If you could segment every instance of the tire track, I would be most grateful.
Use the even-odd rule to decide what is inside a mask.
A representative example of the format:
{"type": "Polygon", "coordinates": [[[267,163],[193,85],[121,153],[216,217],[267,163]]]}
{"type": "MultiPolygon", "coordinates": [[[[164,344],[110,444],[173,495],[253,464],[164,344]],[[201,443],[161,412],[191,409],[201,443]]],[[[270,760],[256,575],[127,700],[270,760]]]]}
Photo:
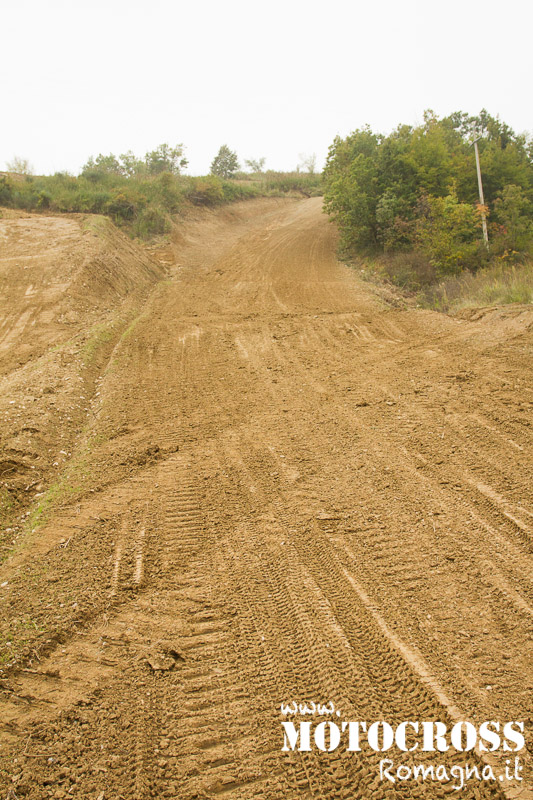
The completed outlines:
{"type": "MultiPolygon", "coordinates": [[[[486,342],[478,325],[430,313],[388,310],[334,257],[335,237],[316,199],[279,207],[272,201],[262,216],[246,222],[239,207],[206,213],[203,222],[193,220],[176,248],[179,258],[169,281],[161,282],[121,341],[98,384],[99,398],[79,476],[88,481],[78,514],[67,505],[50,549],[31,569],[21,557],[22,572],[0,588],[0,600],[15,597],[10,581],[27,584],[29,603],[12,601],[30,646],[51,634],[34,632],[32,620],[49,626],[59,606],[66,622],[47,652],[2,682],[5,744],[2,786],[30,800],[73,797],[137,800],[301,800],[415,800],[456,795],[450,784],[409,781],[393,785],[379,781],[379,752],[283,752],[281,702],[334,702],[344,719],[454,721],[466,713],[474,719],[528,719],[532,672],[526,656],[532,633],[533,575],[529,558],[532,507],[527,475],[531,462],[526,356],[494,335],[486,342]],[[77,609],[83,592],[95,610],[85,619],[77,609]]],[[[466,800],[511,797],[516,788],[470,783],[461,794],[466,800]]],[[[438,758],[448,766],[464,764],[466,754],[451,751],[438,758]]],[[[403,763],[436,762],[429,752],[423,759],[407,753],[403,763]]]]}

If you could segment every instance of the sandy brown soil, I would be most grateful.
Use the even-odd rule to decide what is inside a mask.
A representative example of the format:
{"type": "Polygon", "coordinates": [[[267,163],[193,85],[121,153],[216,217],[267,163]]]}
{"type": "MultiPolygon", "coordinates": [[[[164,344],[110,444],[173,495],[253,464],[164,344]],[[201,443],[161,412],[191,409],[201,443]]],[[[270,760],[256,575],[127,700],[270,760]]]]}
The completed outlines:
{"type": "Polygon", "coordinates": [[[35,497],[43,496],[46,485],[64,469],[90,414],[100,375],[122,331],[135,316],[155,282],[164,276],[164,267],[156,263],[104,218],[34,216],[5,210],[0,221],[0,521],[11,520],[0,543],[7,549],[20,527],[20,516],[35,497]]]}
{"type": "MultiPolygon", "coordinates": [[[[82,422],[74,419],[69,451],[46,480],[52,487],[43,516],[19,535],[0,573],[3,672],[1,716],[2,789],[5,797],[94,799],[225,798],[470,798],[533,797],[530,767],[522,784],[471,783],[459,793],[446,784],[406,782],[394,786],[378,781],[378,753],[282,753],[280,702],[333,701],[345,720],[525,721],[531,748],[533,669],[531,650],[533,614],[531,309],[509,309],[457,320],[426,311],[390,309],[335,256],[335,232],[315,198],[303,201],[261,201],[190,220],[163,259],[173,262],[127,328],[120,328],[102,353],[82,422]]],[[[18,348],[39,347],[48,318],[38,317],[37,302],[4,326],[11,345],[4,358],[12,366],[18,348]],[[25,335],[34,318],[36,338],[25,335]]],[[[35,262],[34,288],[49,262],[38,257],[52,241],[27,236],[35,262]]],[[[152,262],[131,251],[143,292],[156,277],[152,262]]],[[[449,766],[478,758],[450,752],[431,759],[449,766]]],[[[57,441],[58,418],[42,418],[43,435],[57,441]]],[[[119,314],[127,290],[118,294],[100,313],[119,314]]],[[[80,222],[56,221],[64,227],[66,249],[80,222]]],[[[84,347],[74,336],[68,346],[75,361],[84,347]]],[[[27,412],[18,393],[16,406],[21,429],[27,412]]],[[[19,440],[19,462],[29,458],[19,440]]]]}

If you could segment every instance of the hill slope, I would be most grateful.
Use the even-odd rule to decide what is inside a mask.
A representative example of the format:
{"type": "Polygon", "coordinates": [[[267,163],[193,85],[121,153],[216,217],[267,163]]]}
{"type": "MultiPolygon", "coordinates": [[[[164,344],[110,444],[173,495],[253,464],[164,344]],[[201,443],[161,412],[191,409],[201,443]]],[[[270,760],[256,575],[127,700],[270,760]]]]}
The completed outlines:
{"type": "MultiPolygon", "coordinates": [[[[363,798],[440,796],[441,787],[414,782],[394,787],[379,782],[377,753],[282,753],[280,702],[332,701],[345,720],[529,720],[533,673],[531,653],[533,602],[531,463],[531,320],[457,320],[426,311],[390,310],[350,271],[335,260],[335,233],[315,199],[259,204],[194,220],[173,245],[174,262],[117,344],[100,378],[83,437],[63,473],[61,502],[50,498],[48,521],[20,544],[0,572],[5,672],[2,723],[4,786],[25,797],[142,798],[363,798]]],[[[531,777],[519,786],[469,783],[462,798],[531,797],[531,777]]],[[[479,761],[478,755],[422,754],[418,760],[451,764],[479,761]]]]}

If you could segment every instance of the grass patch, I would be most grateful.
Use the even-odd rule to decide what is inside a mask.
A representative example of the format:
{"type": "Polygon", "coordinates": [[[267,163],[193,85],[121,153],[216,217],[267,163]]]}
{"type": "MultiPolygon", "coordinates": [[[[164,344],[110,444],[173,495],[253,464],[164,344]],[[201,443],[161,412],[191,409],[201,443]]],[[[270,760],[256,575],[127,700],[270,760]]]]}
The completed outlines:
{"type": "Polygon", "coordinates": [[[466,272],[423,290],[419,295],[419,303],[424,307],[447,312],[454,312],[464,308],[495,306],[513,304],[533,304],[533,261],[515,265],[494,264],[487,268],[479,270],[475,273],[466,272]]]}
{"type": "Polygon", "coordinates": [[[380,287],[386,287],[404,299],[408,306],[417,306],[446,313],[452,313],[468,308],[533,303],[533,261],[511,264],[495,258],[490,265],[474,272],[465,270],[457,275],[438,282],[433,267],[424,256],[416,251],[387,256],[369,257],[346,261],[347,265],[356,270],[360,277],[380,287]]]}
{"type": "Polygon", "coordinates": [[[64,505],[83,490],[82,485],[77,485],[72,482],[72,477],[87,477],[89,473],[87,468],[83,471],[81,464],[74,464],[69,467],[68,473],[62,476],[47,489],[35,508],[31,510],[25,524],[23,533],[32,532],[37,528],[47,522],[54,510],[64,505]]]}
{"type": "Polygon", "coordinates": [[[133,320],[128,326],[120,338],[120,343],[127,341],[129,337],[133,335],[135,329],[141,318],[140,316],[136,316],[133,320]]]}
{"type": "Polygon", "coordinates": [[[269,171],[262,176],[259,185],[266,194],[273,195],[294,194],[292,193],[302,194],[309,197],[314,196],[321,196],[323,192],[323,182],[321,173],[296,172],[285,172],[285,173],[269,171]]]}
{"type": "Polygon", "coordinates": [[[89,337],[81,349],[80,354],[84,367],[88,368],[94,365],[102,348],[109,344],[118,335],[118,330],[124,322],[123,320],[115,320],[96,324],[90,331],[89,337]]]}
{"type": "Polygon", "coordinates": [[[384,255],[369,255],[363,258],[352,259],[348,262],[362,271],[367,278],[371,278],[383,283],[389,283],[399,288],[407,294],[413,295],[418,291],[435,283],[436,279],[435,269],[424,255],[417,251],[384,255]]]}
{"type": "Polygon", "coordinates": [[[32,643],[35,637],[35,632],[40,633],[44,633],[46,629],[34,619],[25,616],[19,619],[15,619],[11,621],[7,630],[4,630],[0,644],[0,665],[6,665],[18,657],[28,645],[32,643]]]}

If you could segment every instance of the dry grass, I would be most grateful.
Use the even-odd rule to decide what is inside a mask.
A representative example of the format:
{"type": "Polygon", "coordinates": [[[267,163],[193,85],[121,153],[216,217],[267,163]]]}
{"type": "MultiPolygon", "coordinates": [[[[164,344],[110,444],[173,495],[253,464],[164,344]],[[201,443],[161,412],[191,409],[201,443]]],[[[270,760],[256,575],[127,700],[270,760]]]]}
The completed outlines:
{"type": "Polygon", "coordinates": [[[453,312],[465,308],[506,305],[515,303],[526,304],[533,303],[533,261],[520,264],[494,264],[475,273],[466,272],[456,277],[446,280],[435,286],[427,288],[420,293],[419,300],[422,306],[447,312],[453,312]]]}

